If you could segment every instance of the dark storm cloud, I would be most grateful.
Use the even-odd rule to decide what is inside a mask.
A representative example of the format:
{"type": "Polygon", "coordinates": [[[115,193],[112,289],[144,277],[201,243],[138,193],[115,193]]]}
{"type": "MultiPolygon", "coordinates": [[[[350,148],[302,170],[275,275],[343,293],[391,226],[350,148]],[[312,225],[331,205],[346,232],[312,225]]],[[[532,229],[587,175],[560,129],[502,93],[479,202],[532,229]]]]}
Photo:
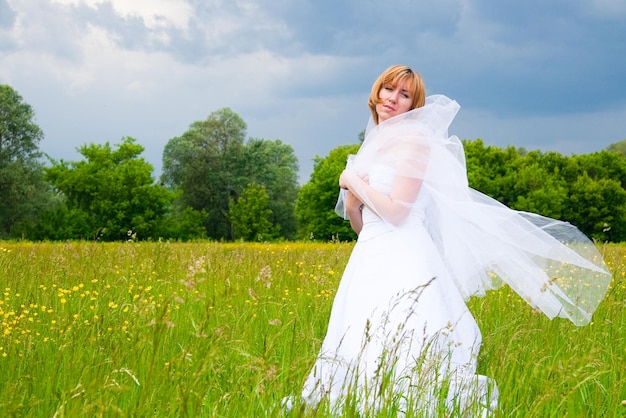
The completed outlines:
{"type": "Polygon", "coordinates": [[[483,26],[490,29],[493,42],[504,46],[512,55],[495,58],[489,68],[467,74],[466,79],[456,85],[455,89],[465,102],[473,106],[496,109],[497,113],[504,115],[522,114],[531,115],[554,113],[596,111],[626,104],[626,43],[617,40],[626,38],[625,16],[592,15],[582,2],[570,1],[559,1],[547,2],[535,0],[521,3],[484,0],[473,3],[478,21],[478,30],[483,26]]]}
{"type": "Polygon", "coordinates": [[[263,3],[271,15],[280,16],[286,22],[294,22],[291,26],[297,44],[303,49],[314,53],[327,54],[331,53],[343,55],[363,55],[382,54],[391,49],[404,49],[420,31],[444,31],[453,30],[459,15],[458,2],[450,0],[435,2],[420,2],[405,0],[390,2],[384,2],[368,0],[353,0],[338,2],[330,0],[320,1],[267,1],[263,3]]]}

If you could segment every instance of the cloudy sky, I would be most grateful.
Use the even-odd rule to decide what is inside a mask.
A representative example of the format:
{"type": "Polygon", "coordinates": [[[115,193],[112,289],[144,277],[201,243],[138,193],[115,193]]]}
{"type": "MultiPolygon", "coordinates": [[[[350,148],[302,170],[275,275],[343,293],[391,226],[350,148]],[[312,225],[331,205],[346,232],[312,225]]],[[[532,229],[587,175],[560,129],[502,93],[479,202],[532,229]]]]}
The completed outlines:
{"type": "Polygon", "coordinates": [[[146,148],[143,155],[155,168],[155,175],[160,174],[162,150],[169,139],[183,134],[192,122],[205,119],[211,112],[228,106],[247,122],[249,137],[281,140],[292,146],[300,162],[300,182],[308,181],[315,155],[323,156],[339,145],[355,143],[369,116],[366,101],[372,82],[388,65],[408,64],[423,74],[429,94],[442,93],[459,101],[461,110],[450,131],[463,139],[482,138],[487,144],[557,151],[567,155],[597,151],[626,138],[626,0],[527,0],[522,2],[501,0],[135,0],[0,0],[0,84],[10,84],[36,110],[36,121],[46,134],[40,148],[55,159],[82,160],[75,148],[86,143],[113,144],[130,135],[146,148]]]}

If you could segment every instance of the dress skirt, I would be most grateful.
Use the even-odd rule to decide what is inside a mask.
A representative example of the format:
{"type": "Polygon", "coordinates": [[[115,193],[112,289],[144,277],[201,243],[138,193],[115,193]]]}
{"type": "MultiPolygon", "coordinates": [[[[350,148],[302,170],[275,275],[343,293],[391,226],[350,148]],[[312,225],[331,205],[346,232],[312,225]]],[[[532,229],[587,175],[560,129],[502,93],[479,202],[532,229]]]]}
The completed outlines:
{"type": "Polygon", "coordinates": [[[413,217],[413,224],[404,228],[390,228],[366,209],[363,214],[364,226],[347,265],[334,300],[326,334],[319,355],[304,385],[303,400],[310,405],[326,400],[337,413],[350,401],[362,412],[380,410],[385,404],[394,403],[400,411],[426,412],[444,404],[449,408],[465,410],[479,405],[493,407],[497,398],[496,386],[483,376],[475,376],[476,361],[481,342],[480,330],[455,286],[447,279],[444,265],[425,228],[419,227],[421,219],[413,217]]]}

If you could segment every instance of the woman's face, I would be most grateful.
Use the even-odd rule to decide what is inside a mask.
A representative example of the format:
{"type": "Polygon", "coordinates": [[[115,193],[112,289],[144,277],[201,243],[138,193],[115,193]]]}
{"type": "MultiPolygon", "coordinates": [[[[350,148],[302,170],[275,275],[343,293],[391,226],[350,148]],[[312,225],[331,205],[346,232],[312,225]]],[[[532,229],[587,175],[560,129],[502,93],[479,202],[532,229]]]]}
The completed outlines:
{"type": "Polygon", "coordinates": [[[407,88],[407,84],[405,81],[401,81],[395,86],[388,84],[384,84],[378,94],[381,102],[376,105],[376,110],[378,117],[380,123],[390,118],[406,112],[410,110],[413,102],[412,93],[407,88]]]}

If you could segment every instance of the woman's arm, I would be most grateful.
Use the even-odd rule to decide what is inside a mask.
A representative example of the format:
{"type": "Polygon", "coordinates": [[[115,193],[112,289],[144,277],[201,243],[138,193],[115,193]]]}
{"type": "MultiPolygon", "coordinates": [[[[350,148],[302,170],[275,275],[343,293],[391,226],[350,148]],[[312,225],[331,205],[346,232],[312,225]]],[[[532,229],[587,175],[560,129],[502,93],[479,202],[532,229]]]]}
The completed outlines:
{"type": "Polygon", "coordinates": [[[372,210],[384,219],[394,225],[399,225],[407,218],[410,212],[412,203],[414,202],[421,188],[422,183],[422,179],[397,176],[394,180],[390,194],[386,195],[373,188],[353,171],[349,170],[344,170],[339,179],[340,187],[346,189],[358,200],[362,202],[372,210]]]}
{"type": "Polygon", "coordinates": [[[346,204],[346,212],[347,212],[351,227],[357,235],[361,232],[363,226],[362,215],[362,209],[363,203],[352,193],[349,191],[347,192],[345,206],[346,204]]]}

